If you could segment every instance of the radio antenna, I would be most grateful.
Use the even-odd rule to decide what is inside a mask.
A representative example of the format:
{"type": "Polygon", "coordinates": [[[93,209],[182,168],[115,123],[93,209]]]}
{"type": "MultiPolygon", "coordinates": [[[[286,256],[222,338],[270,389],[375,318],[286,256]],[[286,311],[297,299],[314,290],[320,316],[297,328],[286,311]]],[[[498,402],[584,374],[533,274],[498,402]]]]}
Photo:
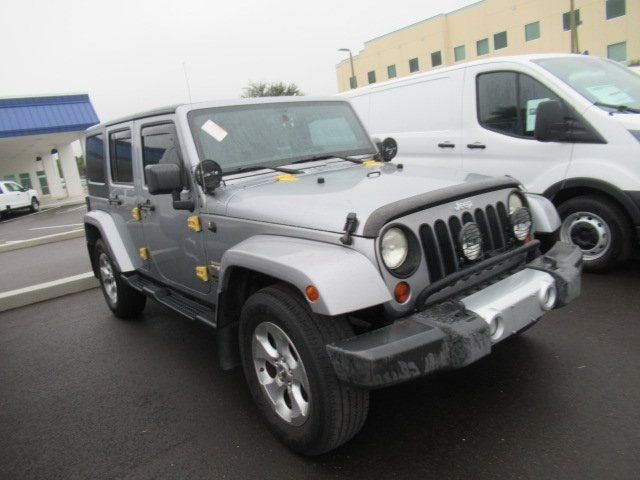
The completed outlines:
{"type": "Polygon", "coordinates": [[[190,85],[186,66],[186,64],[183,60],[182,64],[187,90],[190,105],[191,104],[193,103],[192,98],[190,85]]]}

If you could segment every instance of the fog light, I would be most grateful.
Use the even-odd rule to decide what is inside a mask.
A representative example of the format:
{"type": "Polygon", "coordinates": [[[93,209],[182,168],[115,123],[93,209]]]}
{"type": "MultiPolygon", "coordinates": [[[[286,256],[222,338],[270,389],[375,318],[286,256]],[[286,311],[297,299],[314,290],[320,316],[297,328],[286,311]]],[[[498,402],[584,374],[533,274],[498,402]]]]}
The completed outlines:
{"type": "Polygon", "coordinates": [[[404,282],[399,282],[394,289],[394,297],[397,302],[402,304],[408,302],[410,295],[410,287],[408,283],[404,282]]]}
{"type": "Polygon", "coordinates": [[[549,310],[553,309],[556,303],[557,299],[557,289],[554,283],[550,283],[552,284],[548,284],[541,289],[539,295],[541,306],[544,310],[549,310]]]}

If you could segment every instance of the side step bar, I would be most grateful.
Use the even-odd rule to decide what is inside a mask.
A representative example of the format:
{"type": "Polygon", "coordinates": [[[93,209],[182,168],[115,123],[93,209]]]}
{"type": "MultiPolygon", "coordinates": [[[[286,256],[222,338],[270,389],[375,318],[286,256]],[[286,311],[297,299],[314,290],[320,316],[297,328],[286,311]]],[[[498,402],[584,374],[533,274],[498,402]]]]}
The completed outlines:
{"type": "Polygon", "coordinates": [[[159,285],[148,279],[137,274],[123,275],[122,278],[129,286],[164,305],[176,312],[192,320],[200,321],[214,328],[216,327],[215,314],[215,308],[207,306],[186,297],[166,287],[159,285]]]}

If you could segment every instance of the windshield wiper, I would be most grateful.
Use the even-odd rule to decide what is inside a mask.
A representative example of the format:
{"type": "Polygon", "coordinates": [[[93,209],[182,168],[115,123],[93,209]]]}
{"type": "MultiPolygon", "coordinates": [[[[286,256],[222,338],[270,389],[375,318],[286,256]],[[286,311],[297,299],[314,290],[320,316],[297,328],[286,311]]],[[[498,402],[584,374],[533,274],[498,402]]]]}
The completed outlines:
{"type": "Polygon", "coordinates": [[[314,156],[307,157],[291,162],[291,164],[297,164],[312,161],[321,160],[325,160],[335,158],[354,163],[361,164],[366,160],[360,159],[348,156],[332,155],[318,155],[314,156]]]}
{"type": "Polygon", "coordinates": [[[300,173],[301,169],[291,169],[282,167],[272,166],[265,166],[256,165],[252,166],[242,167],[225,172],[224,173],[225,175],[232,174],[245,173],[260,170],[270,170],[290,174],[300,173]]]}
{"type": "Polygon", "coordinates": [[[636,113],[640,113],[640,109],[635,108],[627,106],[628,105],[619,105],[609,104],[601,102],[594,102],[595,107],[596,106],[614,109],[615,110],[619,112],[636,113]]]}

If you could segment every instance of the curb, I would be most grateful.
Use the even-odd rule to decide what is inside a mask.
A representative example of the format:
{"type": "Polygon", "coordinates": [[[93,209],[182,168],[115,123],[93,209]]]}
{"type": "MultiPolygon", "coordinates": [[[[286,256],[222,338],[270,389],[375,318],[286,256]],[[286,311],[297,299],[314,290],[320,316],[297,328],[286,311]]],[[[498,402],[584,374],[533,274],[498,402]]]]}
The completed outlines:
{"type": "Polygon", "coordinates": [[[6,292],[0,293],[0,312],[36,303],[58,297],[98,287],[99,283],[92,272],[85,273],[60,279],[6,292]]]}
{"type": "Polygon", "coordinates": [[[29,239],[22,241],[0,245],[0,253],[36,246],[61,241],[76,238],[83,237],[85,234],[84,228],[75,230],[29,239]]]}

